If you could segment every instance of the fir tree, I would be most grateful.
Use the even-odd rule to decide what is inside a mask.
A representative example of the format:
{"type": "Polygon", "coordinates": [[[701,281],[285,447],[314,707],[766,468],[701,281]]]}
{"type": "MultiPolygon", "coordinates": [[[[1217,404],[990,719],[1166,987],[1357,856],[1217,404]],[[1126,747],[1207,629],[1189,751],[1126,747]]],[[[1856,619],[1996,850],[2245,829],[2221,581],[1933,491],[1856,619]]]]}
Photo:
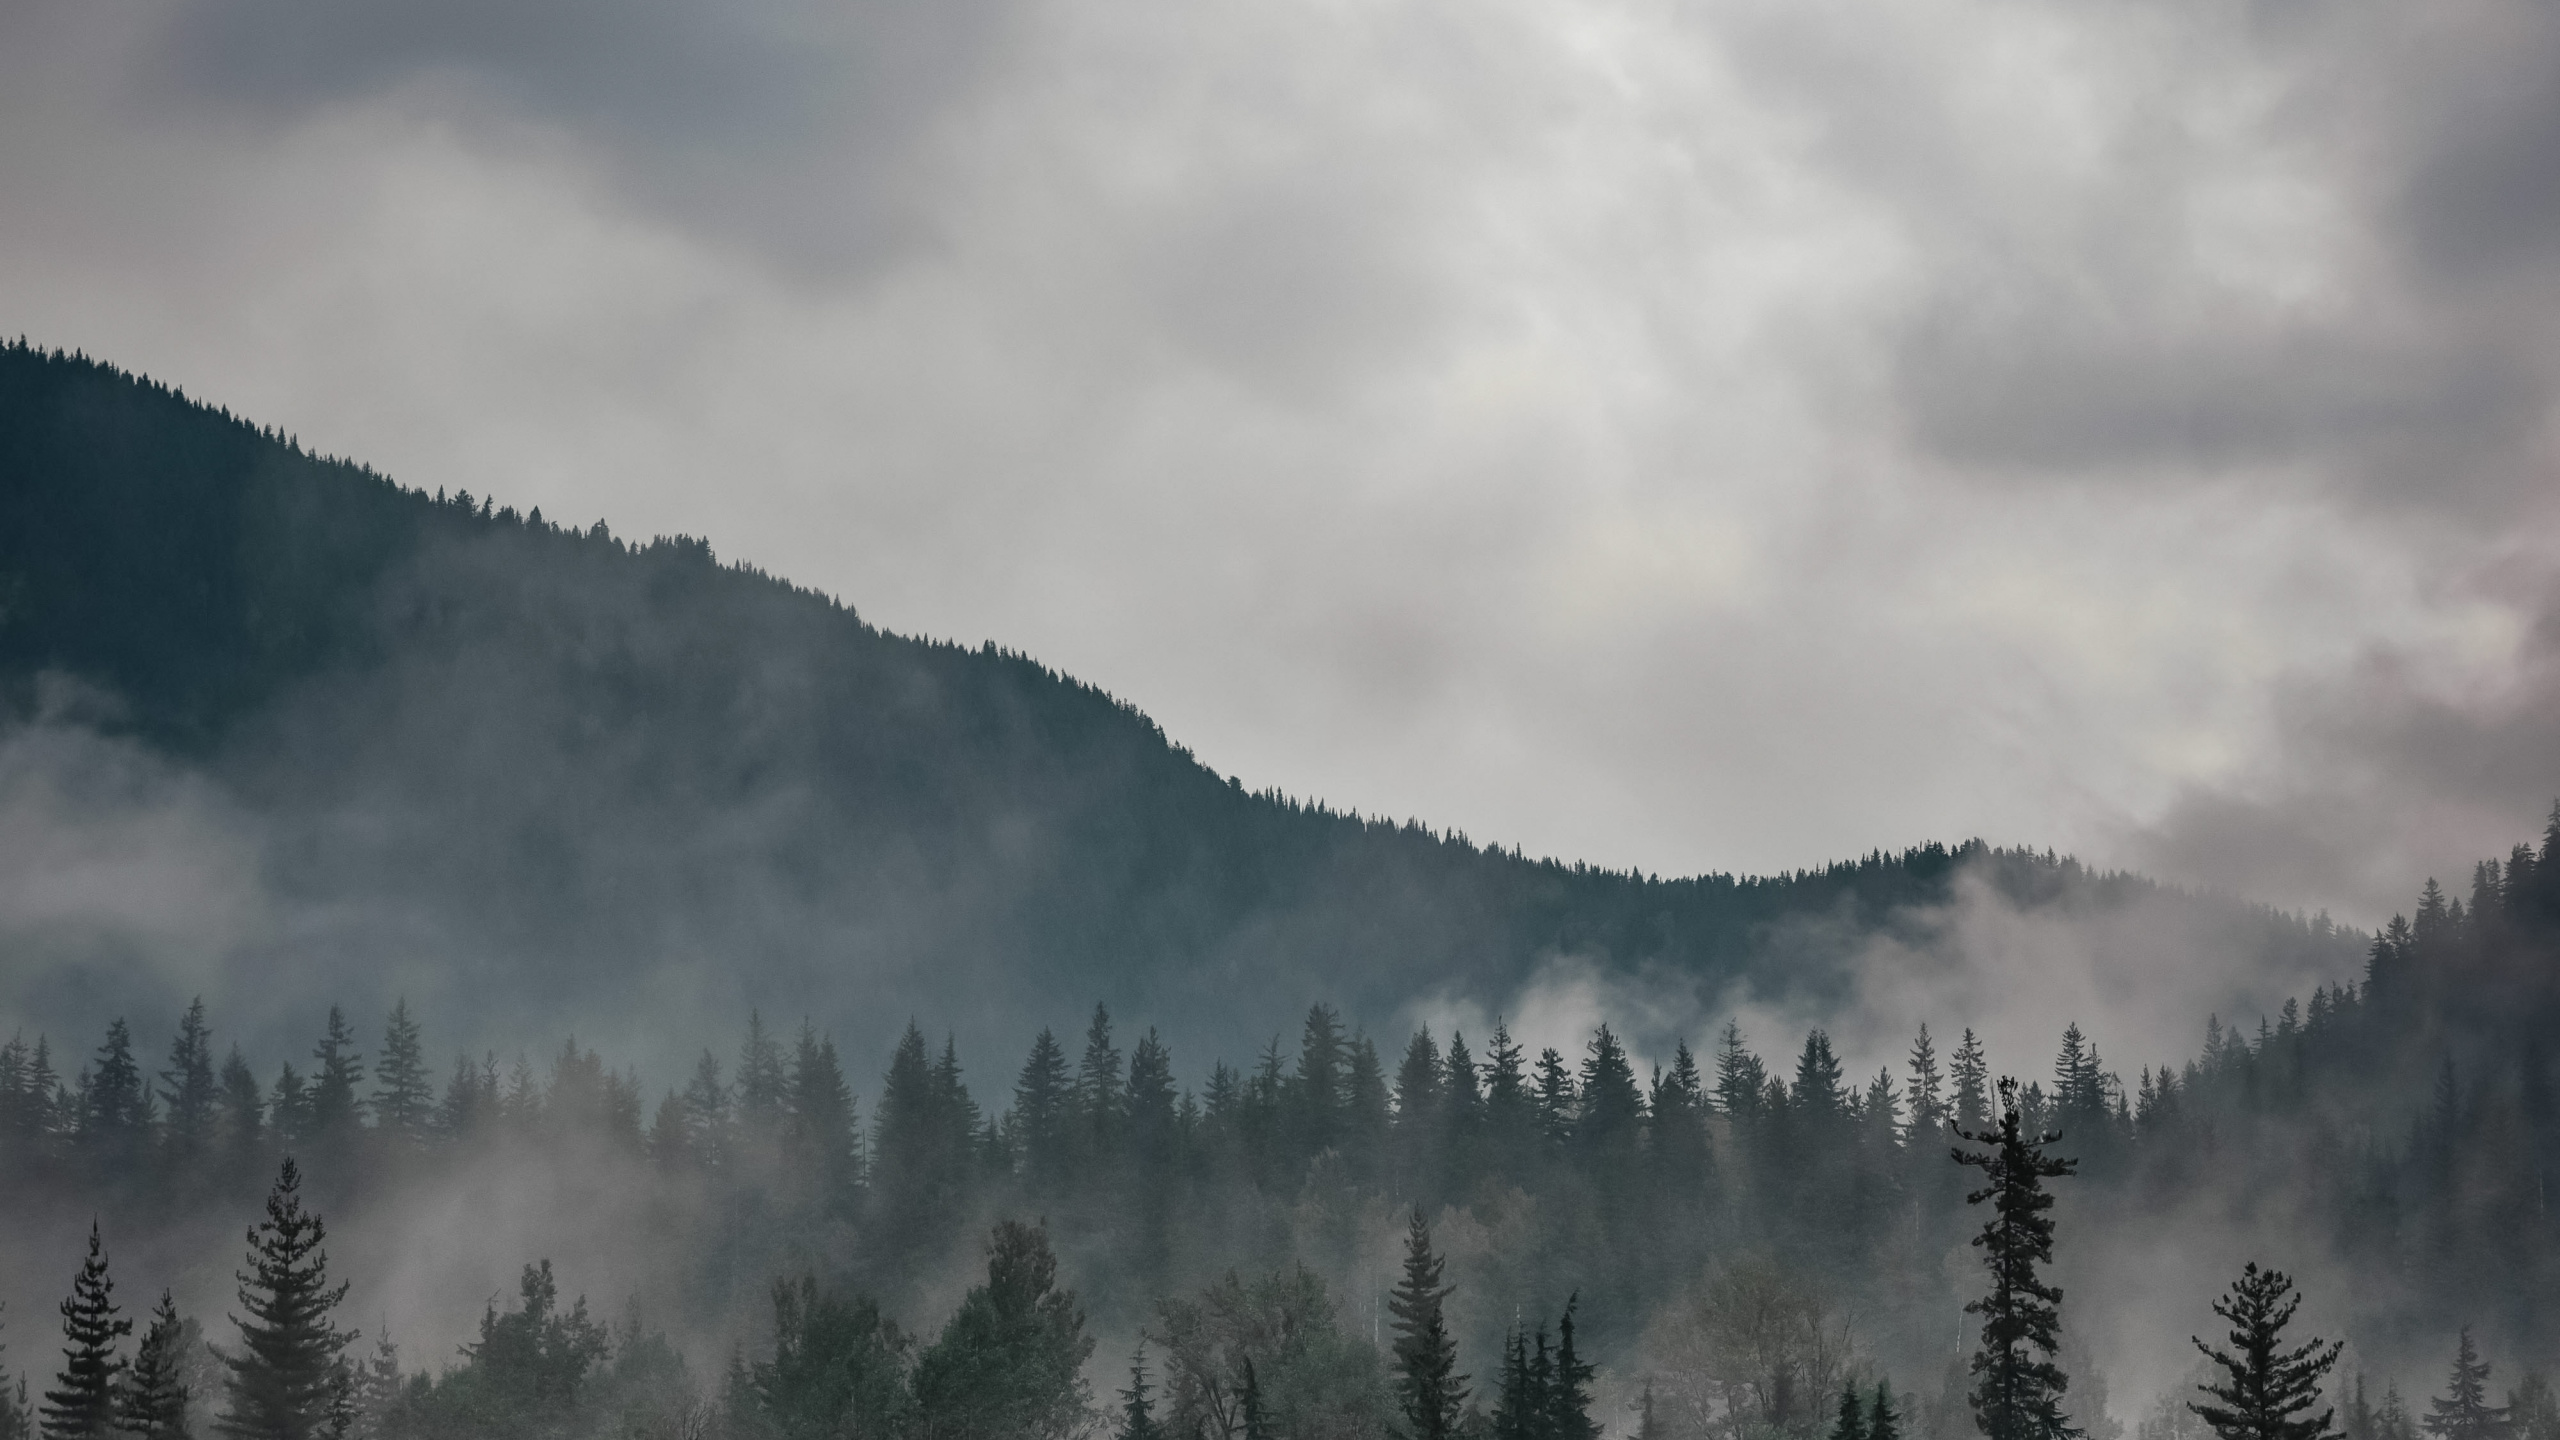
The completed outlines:
{"type": "Polygon", "coordinates": [[[1717,1110],[1738,1123],[1755,1118],[1760,1113],[1768,1079],[1763,1062],[1746,1047],[1737,1023],[1729,1020],[1721,1036],[1716,1065],[1714,1092],[1717,1110]]]}
{"type": "Polygon", "coordinates": [[[2479,1356],[2468,1326],[2460,1331],[2456,1358],[2452,1366],[2446,1394],[2430,1401],[2428,1414],[2419,1422],[2424,1430],[2438,1440],[2506,1440],[2511,1430],[2507,1409],[2487,1404],[2487,1381],[2491,1369],[2479,1356]]]}
{"type": "Polygon", "coordinates": [[[1392,1348],[1398,1402],[1412,1440],[1447,1440],[1454,1435],[1467,1398],[1466,1377],[1456,1372],[1456,1347],[1445,1322],[1443,1303],[1452,1290],[1441,1283],[1444,1263],[1432,1250],[1430,1230],[1418,1205],[1411,1213],[1403,1278],[1388,1301],[1397,1337],[1392,1348]]]}
{"type": "Polygon", "coordinates": [[[315,1063],[308,1094],[307,1135],[322,1142],[344,1138],[360,1126],[364,1106],[358,1090],[364,1076],[364,1067],[353,1032],[339,1006],[330,1007],[323,1037],[312,1053],[315,1063]]]}
{"type": "Polygon", "coordinates": [[[431,1075],[424,1059],[420,1031],[403,998],[398,1000],[386,1019],[382,1053],[375,1068],[374,1113],[380,1129],[407,1142],[422,1138],[433,1118],[434,1093],[431,1075]]]}
{"type": "Polygon", "coordinates": [[[1876,1385],[1869,1413],[1866,1431],[1866,1440],[1900,1440],[1900,1417],[1893,1404],[1889,1385],[1881,1380],[1876,1385]]]}
{"type": "Polygon", "coordinates": [[[1143,1343],[1131,1357],[1129,1388],[1118,1393],[1123,1405],[1122,1422],[1117,1432],[1117,1440],[1163,1440],[1163,1432],[1154,1417],[1151,1389],[1144,1364],[1143,1343]]]}
{"type": "Polygon", "coordinates": [[[2319,1402],[2321,1383],[2343,1348],[2343,1342],[2326,1343],[2317,1338],[2287,1349],[2282,1333],[2301,1303],[2288,1276],[2250,1262],[2225,1296],[2213,1302],[2213,1312],[2231,1325],[2228,1351],[2215,1348],[2192,1336],[2191,1343],[2224,1374],[2199,1386],[2218,1404],[2188,1406],[2224,1440],[2335,1440],[2334,1411],[2324,1409],[2315,1417],[2306,1414],[2319,1402]]]}
{"type": "Polygon", "coordinates": [[[1949,1073],[1952,1086],[1952,1119],[1957,1128],[1968,1131],[1981,1130],[1990,1120],[1989,1106],[1988,1069],[1981,1044],[1969,1027],[1963,1031],[1959,1045],[1950,1062],[1949,1073]]]}
{"type": "Polygon", "coordinates": [[[1529,1357],[1529,1343],[1525,1332],[1515,1325],[1506,1334],[1503,1360],[1491,1425],[1494,1440],[1542,1440],[1550,1403],[1539,1377],[1533,1372],[1529,1357]]]}
{"type": "Polygon", "coordinates": [[[175,1310],[172,1295],[164,1290],[138,1348],[120,1399],[120,1428],[138,1440],[190,1440],[188,1408],[190,1397],[183,1373],[186,1328],[175,1310]]]}
{"type": "Polygon", "coordinates": [[[1994,1212],[1972,1244],[1982,1250],[1991,1278],[1990,1293],[1966,1306],[1967,1313],[1983,1316],[1982,1346],[1969,1364],[1973,1382],[1969,1398],[1978,1425],[1988,1440],[2070,1440],[2079,1433],[2063,1417],[2060,1399],[2069,1382],[2053,1358],[2058,1350],[2061,1291],[2042,1280],[2038,1267],[2052,1261],[2052,1196],[2044,1190],[2043,1180],[2073,1174],[2074,1161],[2045,1155],[2042,1148],[2058,1137],[2047,1134],[2031,1137],[2022,1129],[2019,1096],[2014,1080],[2000,1083],[2001,1121],[1997,1131],[1959,1131],[1960,1138],[1987,1147],[1981,1151],[1952,1150],[1956,1162],[1984,1171],[1985,1186],[1967,1195],[1968,1205],[1991,1201],[1994,1212]]]}
{"type": "Polygon", "coordinates": [[[216,1428],[233,1440],[324,1440],[342,1433],[350,1418],[351,1379],[341,1353],[356,1336],[334,1327],[333,1312],[346,1293],[346,1284],[329,1284],[322,1217],[301,1208],[299,1168],[288,1156],[266,1204],[266,1219],[248,1233],[248,1271],[238,1276],[240,1347],[223,1358],[228,1371],[227,1407],[216,1428]]]}
{"type": "Polygon", "coordinates": [[[133,1053],[129,1028],[122,1018],[112,1021],[83,1094],[80,1135],[84,1142],[121,1150],[142,1140],[152,1116],[149,1094],[133,1053]]]}
{"type": "Polygon", "coordinates": [[[1554,1362],[1547,1384],[1546,1440],[1596,1440],[1599,1431],[1589,1412],[1595,1367],[1579,1358],[1576,1345],[1577,1294],[1570,1297],[1559,1323],[1559,1333],[1554,1362]]]}
{"type": "Polygon", "coordinates": [[[172,1042],[168,1068],[159,1073],[168,1140],[171,1150],[182,1157],[198,1154],[209,1142],[215,1122],[218,1091],[203,1001],[198,996],[183,1013],[177,1034],[172,1042]]]}
{"type": "Polygon", "coordinates": [[[1868,1440],[1866,1406],[1855,1385],[1850,1383],[1844,1383],[1839,1399],[1835,1420],[1829,1435],[1829,1440],[1868,1440]]]}
{"type": "Polygon", "coordinates": [[[1943,1080],[1935,1047],[1927,1026],[1924,1022],[1920,1027],[1909,1056],[1909,1080],[1907,1088],[1910,1120],[1909,1134],[1915,1139],[1924,1134],[1933,1134],[1946,1120],[1946,1110],[1940,1094],[1943,1080]]]}
{"type": "Polygon", "coordinates": [[[44,1440],[102,1440],[117,1429],[117,1397],[126,1363],[118,1352],[118,1340],[132,1332],[132,1321],[119,1317],[99,1227],[93,1222],[86,1258],[75,1277],[72,1292],[60,1305],[65,1338],[64,1361],[53,1388],[45,1390],[39,1413],[44,1440]]]}
{"type": "Polygon", "coordinates": [[[1045,1027],[1037,1035],[1016,1082],[1011,1117],[1014,1143],[1025,1175],[1038,1192],[1059,1184],[1069,1172],[1074,1149],[1070,1136],[1073,1084],[1064,1055],[1051,1030],[1045,1027]]]}

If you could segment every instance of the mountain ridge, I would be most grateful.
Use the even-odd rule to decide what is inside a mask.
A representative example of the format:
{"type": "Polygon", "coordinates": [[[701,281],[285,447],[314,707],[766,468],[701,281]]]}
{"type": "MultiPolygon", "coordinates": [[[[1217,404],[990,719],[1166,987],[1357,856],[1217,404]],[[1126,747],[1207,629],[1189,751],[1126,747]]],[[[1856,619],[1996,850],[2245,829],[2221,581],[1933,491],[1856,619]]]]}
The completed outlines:
{"type": "Polygon", "coordinates": [[[1463,993],[1496,1007],[1558,955],[1673,977],[1706,1005],[1726,993],[1819,994],[1852,984],[1858,944],[1909,911],[1947,903],[1956,874],[1975,870],[2017,904],[2120,906],[2162,897],[2241,936],[2242,949],[2351,965],[2359,938],[2313,921],[2021,849],[1930,843],[1780,875],[1659,877],[1542,857],[1242,785],[1205,765],[1134,705],[1012,650],[891,634],[835,598],[716,556],[686,535],[633,544],[460,493],[430,495],[107,365],[22,344],[0,350],[0,681],[21,716],[37,716],[44,677],[74,676],[116,698],[88,726],[213,778],[250,813],[260,879],[280,908],[338,917],[237,957],[327,972],[327,949],[366,954],[380,979],[437,992],[501,982],[530,1012],[558,1011],[600,979],[735,1010],[756,1006],[849,1024],[880,997],[992,1024],[999,989],[1039,1010],[1077,999],[1218,1029],[1217,1017],[1248,1006],[1329,999],[1375,1024],[1426,995],[1463,993]],[[709,982],[683,968],[710,955],[732,974],[709,982]]]}

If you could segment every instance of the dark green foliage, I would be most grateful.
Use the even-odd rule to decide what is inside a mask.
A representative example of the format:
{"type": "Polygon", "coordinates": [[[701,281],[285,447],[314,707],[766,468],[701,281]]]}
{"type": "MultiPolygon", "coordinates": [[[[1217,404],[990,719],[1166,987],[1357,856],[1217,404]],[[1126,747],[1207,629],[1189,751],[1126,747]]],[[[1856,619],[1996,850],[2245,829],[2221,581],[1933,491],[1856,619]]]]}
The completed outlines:
{"type": "Polygon", "coordinates": [[[1889,1385],[1880,1380],[1875,1388],[1867,1419],[1865,1440],[1901,1440],[1901,1419],[1893,1404],[1889,1385]]]}
{"type": "Polygon", "coordinates": [[[372,1108],[379,1130],[408,1142],[422,1138],[434,1118],[435,1097],[432,1079],[425,1060],[420,1030],[404,998],[397,1001],[386,1020],[383,1048],[375,1067],[372,1108]]]}
{"type": "Polygon", "coordinates": [[[2001,1081],[2001,1116],[1996,1131],[1960,1131],[1961,1137],[1986,1149],[1952,1151],[1957,1162],[1984,1171],[1985,1185],[1967,1196],[1967,1204],[1992,1203],[1992,1214],[1974,1241],[1992,1278],[1989,1294],[1966,1305],[1967,1313],[1982,1316],[1981,1347],[1971,1360],[1971,1403],[1977,1423],[1988,1440],[2068,1440],[2078,1433],[2064,1420],[2060,1401],[2069,1381],[2054,1361],[2059,1345],[2061,1291],[2044,1280],[2039,1268],[2051,1263],[2054,1227],[2044,1180],[2074,1173],[2074,1162],[2042,1153],[2055,1136],[2029,1133],[2023,1128],[2020,1098],[2014,1081],[2001,1081]]]}
{"type": "Polygon", "coordinates": [[[119,1401],[119,1427],[137,1440],[190,1440],[188,1409],[190,1396],[183,1369],[189,1330],[177,1314],[171,1294],[164,1290],[149,1326],[140,1341],[119,1401]]]}
{"type": "Polygon", "coordinates": [[[1869,1440],[1867,1404],[1854,1384],[1843,1386],[1838,1403],[1836,1417],[1829,1433],[1829,1440],[1869,1440]]]}
{"type": "Polygon", "coordinates": [[[1075,1433],[1087,1419],[1088,1399],[1080,1371],[1093,1346],[1072,1293],[1055,1288],[1056,1263],[1043,1228],[1006,1221],[996,1225],[990,1247],[986,1283],[970,1291],[935,1343],[920,1356],[913,1381],[918,1430],[931,1440],[1060,1440],[1075,1433]]]}
{"type": "Polygon", "coordinates": [[[788,1440],[825,1440],[829,1437],[879,1437],[893,1434],[907,1418],[909,1404],[905,1372],[910,1342],[868,1296],[845,1296],[821,1287],[813,1276],[776,1284],[773,1293],[775,1336],[773,1357],[751,1366],[753,1392],[774,1432],[788,1440]]]}
{"type": "Polygon", "coordinates": [[[359,1092],[366,1069],[353,1032],[339,1006],[329,1008],[324,1036],[312,1053],[315,1064],[309,1087],[304,1134],[317,1142],[341,1142],[354,1133],[362,1118],[364,1104],[359,1092]]]}
{"type": "Polygon", "coordinates": [[[249,1270],[239,1275],[239,1345],[223,1357],[229,1371],[226,1408],[216,1427],[231,1440],[319,1440],[341,1434],[350,1417],[352,1377],[341,1355],[355,1334],[335,1328],[334,1311],[346,1294],[346,1285],[329,1283],[322,1218],[301,1208],[299,1167],[287,1157],[266,1203],[266,1218],[249,1233],[249,1270]]]}
{"type": "Polygon", "coordinates": [[[2423,1429],[2437,1440],[2507,1440],[2512,1428],[2506,1408],[2488,1404],[2489,1365],[2480,1358],[2468,1326],[2460,1331],[2457,1351],[2444,1394],[2431,1399],[2427,1415],[2420,1422],[2423,1429]]]}
{"type": "Polygon", "coordinates": [[[1395,1384],[1400,1408],[1410,1440],[1443,1440],[1454,1433],[1467,1403],[1466,1375],[1458,1373],[1456,1347],[1447,1326],[1442,1304],[1453,1288],[1442,1284],[1444,1262],[1433,1252],[1430,1230],[1419,1207],[1411,1212],[1402,1277],[1388,1302],[1396,1338],[1393,1347],[1395,1384]]]}
{"type": "Polygon", "coordinates": [[[1545,1380],[1546,1440],[1596,1440],[1599,1430],[1589,1413],[1595,1368],[1579,1356],[1576,1340],[1577,1295],[1570,1298],[1558,1325],[1558,1339],[1552,1370],[1545,1380]]]}
{"type": "Polygon", "coordinates": [[[171,1045],[169,1066],[159,1074],[168,1145],[180,1155],[188,1158],[201,1152],[212,1141],[219,1095],[204,1004],[200,996],[190,1003],[171,1045]]]}
{"type": "Polygon", "coordinates": [[[80,1132],[83,1142],[111,1151],[128,1149],[140,1143],[153,1116],[149,1093],[133,1053],[130,1031],[120,1017],[111,1023],[83,1090],[80,1132]]]}
{"type": "Polygon", "coordinates": [[[62,1365],[52,1386],[45,1391],[39,1413],[44,1440],[101,1440],[113,1434],[118,1421],[117,1398],[126,1367],[117,1342],[132,1331],[132,1321],[120,1318],[112,1297],[113,1285],[97,1225],[92,1224],[86,1256],[74,1279],[72,1293],[60,1304],[65,1340],[62,1365]]]}
{"type": "Polygon", "coordinates": [[[1117,1440],[1163,1440],[1164,1434],[1154,1415],[1155,1406],[1144,1363],[1144,1350],[1142,1346],[1131,1358],[1129,1387],[1118,1394],[1122,1402],[1122,1415],[1115,1433],[1117,1440]]]}
{"type": "Polygon", "coordinates": [[[2223,1440],[2335,1440],[2333,1408],[2309,1414],[2320,1402],[2322,1382],[2343,1349],[2343,1342],[2328,1343],[2316,1338],[2288,1348],[2282,1333],[2302,1301],[2285,1274],[2248,1263],[2228,1295],[2214,1302],[2213,1312],[2230,1324],[2227,1351],[2191,1337],[2191,1342],[2223,1373],[2200,1387],[2217,1403],[2189,1406],[2223,1440]]]}

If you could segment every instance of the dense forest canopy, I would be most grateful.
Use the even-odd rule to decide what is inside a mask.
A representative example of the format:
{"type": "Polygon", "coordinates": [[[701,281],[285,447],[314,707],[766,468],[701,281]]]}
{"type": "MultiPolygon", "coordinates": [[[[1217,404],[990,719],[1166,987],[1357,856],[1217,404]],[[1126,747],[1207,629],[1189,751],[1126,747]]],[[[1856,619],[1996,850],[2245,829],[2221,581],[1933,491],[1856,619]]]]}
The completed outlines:
{"type": "MultiPolygon", "coordinates": [[[[2548,1036],[2560,1015],[2560,813],[2542,844],[2480,865],[2464,898],[2429,883],[2416,911],[2372,942],[2364,970],[2247,1029],[2209,1018],[2199,1054],[2125,1069],[2073,1024],[2046,1067],[1917,1028],[1904,1065],[1849,1075],[1820,1029],[1768,1055],[1731,1027],[1642,1070],[1605,1022],[1576,1054],[1528,1053],[1507,1034],[1412,1034],[1384,1051],[1322,1004],[1303,1015],[1297,1041],[1182,1084],[1162,1033],[1119,1027],[1105,1006],[990,1074],[909,1024],[874,1092],[859,1094],[829,1035],[750,1022],[732,1061],[706,1049],[689,1075],[645,1081],[570,1040],[545,1065],[466,1051],[442,1068],[403,1005],[368,1039],[333,1009],[308,1055],[251,1061],[190,1006],[155,1060],[120,1019],[92,1050],[21,1035],[0,1048],[0,1198],[11,1233],[9,1315],[35,1315],[93,1215],[123,1268],[211,1313],[238,1224],[290,1154],[361,1257],[349,1318],[374,1312],[367,1434],[602,1433],[647,1414],[739,1434],[922,1433],[997,1370],[1053,1377],[1021,1406],[1086,1406],[1096,1336],[1154,1366],[1177,1433],[1240,1434],[1246,1385],[1274,1435],[1410,1435],[1422,1295],[1453,1435],[1495,1425],[1519,1385],[1579,1396],[1568,1409],[1640,1405],[1653,1434],[1821,1440],[1844,1386],[1923,1440],[1969,1436],[1973,1210],[1950,1144],[2048,1137],[2052,1273],[2053,1414],[2097,1439],[2185,1436],[2181,1369],[2145,1374],[2135,1325],[2177,1344],[2213,1295],[2201,1279],[2161,1296],[2162,1275],[2237,1270],[2241,1251],[2301,1276],[2351,1360],[2337,1378],[2384,1394],[2352,1440],[2411,1440],[2399,1396],[2420,1393],[2456,1334],[2515,1370],[2520,1419],[2552,1424],[2540,1376],[2560,1347],[2560,1236],[2544,1196],[2560,1126],[2548,1036]],[[485,1267],[504,1234],[539,1235],[508,1308],[491,1302],[461,1349],[399,1350],[401,1329],[455,1335],[412,1270],[485,1267]],[[562,1295],[592,1282],[610,1314],[562,1295]]],[[[982,1433],[1068,1433],[1044,1420],[982,1433]]]]}
{"type": "Polygon", "coordinates": [[[873,1062],[905,1013],[934,1016],[972,1046],[1005,1046],[1094,997],[1230,1053],[1261,1045],[1274,1018],[1324,999],[1355,1024],[1388,1027],[1422,996],[1500,1006],[1557,957],[1683,992],[1702,1013],[1740,993],[1817,1006],[1846,994],[1879,936],[1918,948],[1963,882],[2024,911],[2114,921],[2127,943],[2211,956],[2238,1006],[2349,968],[2363,938],[2235,901],[2181,893],[2032,851],[1929,843],[1777,877],[1629,875],[1528,857],[1455,835],[1246,790],[1200,763],[1132,707],[1014,653],[884,634],[841,603],[732,564],[683,536],[637,545],[462,492],[425,494],[95,362],[20,345],[0,351],[0,712],[0,787],[71,850],[142,856],[176,913],[100,900],[93,924],[48,913],[0,929],[0,1011],[53,1023],[173,1011],[199,992],[223,1002],[243,1032],[279,1044],[308,1018],[266,1000],[317,993],[374,1014],[401,996],[442,1029],[512,1046],[572,1029],[641,1059],[672,1059],[664,1012],[808,1014],[873,1062]]]}

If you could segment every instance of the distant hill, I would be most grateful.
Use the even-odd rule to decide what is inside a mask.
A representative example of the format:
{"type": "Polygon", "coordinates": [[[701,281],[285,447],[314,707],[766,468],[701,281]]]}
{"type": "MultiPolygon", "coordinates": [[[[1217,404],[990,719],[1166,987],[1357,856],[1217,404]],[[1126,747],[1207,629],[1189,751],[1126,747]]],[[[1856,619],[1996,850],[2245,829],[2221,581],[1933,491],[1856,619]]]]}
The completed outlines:
{"type": "Polygon", "coordinates": [[[1416,997],[1443,993],[1498,1004],[1555,955],[1691,987],[1819,997],[1838,990],[1866,937],[1946,898],[1967,866],[2021,905],[2094,910],[2163,902],[2242,961],[2353,966],[2361,939],[2233,901],[2185,896],[2044,854],[1933,844],[1780,877],[1648,877],[1551,862],[1240,787],[1204,766],[1132,706],[1018,654],[889,635],[834,600],[715,557],[688,537],[631,544],[460,494],[430,496],[98,363],[20,347],[0,352],[0,686],[15,734],[75,732],[155,787],[183,788],[218,816],[188,832],[237,846],[261,893],[257,923],[204,937],[198,955],[143,954],[112,935],[24,925],[0,937],[0,1009],[180,1005],[190,986],[301,1006],[275,1022],[307,1035],[311,1008],[341,998],[360,1016],[404,992],[450,1036],[526,1036],[608,1015],[644,1053],[659,1015],[740,1017],[749,1005],[883,1044],[910,1013],[992,1038],[1105,1000],[1126,1019],[1232,1057],[1260,1048],[1244,1027],[1320,998],[1377,1027],[1416,997]]]}

